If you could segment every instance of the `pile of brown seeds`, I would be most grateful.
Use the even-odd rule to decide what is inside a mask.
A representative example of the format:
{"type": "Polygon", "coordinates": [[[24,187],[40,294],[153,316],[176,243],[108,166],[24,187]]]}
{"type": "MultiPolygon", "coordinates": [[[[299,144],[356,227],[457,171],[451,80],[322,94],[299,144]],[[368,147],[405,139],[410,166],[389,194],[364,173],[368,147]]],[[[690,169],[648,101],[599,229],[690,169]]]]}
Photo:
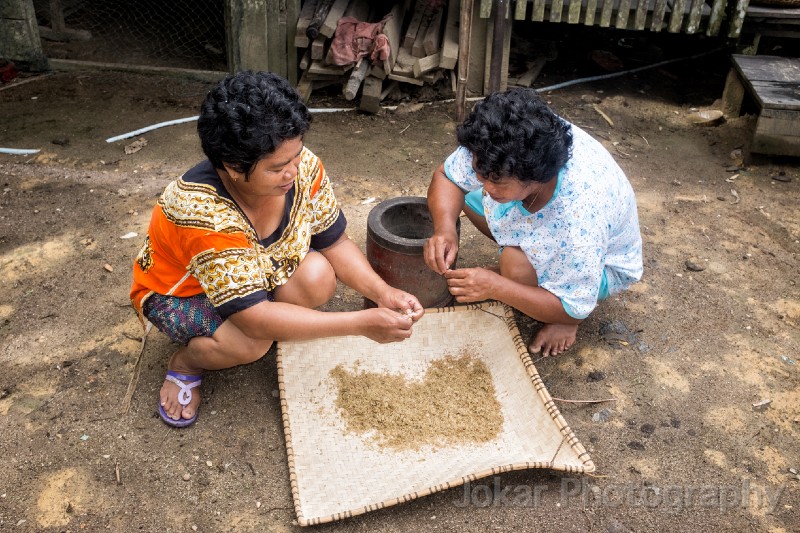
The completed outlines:
{"type": "Polygon", "coordinates": [[[445,446],[470,443],[484,443],[495,439],[500,433],[503,423],[501,407],[497,399],[491,374],[484,362],[466,353],[457,356],[448,355],[432,362],[421,381],[409,381],[402,375],[361,371],[356,367],[351,371],[338,364],[330,373],[338,387],[336,404],[350,431],[360,433],[373,432],[378,444],[398,450],[417,449],[422,445],[445,446]]]}

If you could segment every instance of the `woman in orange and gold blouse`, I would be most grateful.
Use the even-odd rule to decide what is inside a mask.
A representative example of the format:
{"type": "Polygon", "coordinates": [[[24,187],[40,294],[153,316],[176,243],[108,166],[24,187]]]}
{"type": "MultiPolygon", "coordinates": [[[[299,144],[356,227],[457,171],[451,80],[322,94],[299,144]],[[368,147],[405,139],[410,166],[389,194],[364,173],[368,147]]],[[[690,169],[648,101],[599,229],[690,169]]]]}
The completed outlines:
{"type": "Polygon", "coordinates": [[[359,247],[346,236],[346,223],[320,159],[304,146],[304,135],[310,126],[310,114],[295,90],[285,79],[271,73],[245,71],[227,77],[204,98],[198,122],[198,132],[206,159],[166,187],[154,209],[145,242],[135,261],[131,301],[143,320],[151,323],[181,346],[171,357],[158,402],[160,415],[169,426],[185,427],[196,421],[200,400],[199,387],[203,372],[254,362],[263,356],[274,342],[351,335],[365,336],[379,342],[401,341],[411,335],[413,325],[424,312],[415,296],[388,285],[374,272],[359,247]],[[337,278],[374,302],[379,307],[349,312],[322,312],[315,310],[334,296],[337,278]]]}

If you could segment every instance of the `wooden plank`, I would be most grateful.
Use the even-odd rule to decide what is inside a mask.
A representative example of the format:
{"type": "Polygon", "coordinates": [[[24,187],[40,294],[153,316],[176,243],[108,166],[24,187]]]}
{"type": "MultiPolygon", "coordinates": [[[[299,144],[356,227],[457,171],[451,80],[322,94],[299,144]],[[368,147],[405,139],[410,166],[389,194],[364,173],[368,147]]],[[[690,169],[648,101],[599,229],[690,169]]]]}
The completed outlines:
{"type": "MultiPolygon", "coordinates": [[[[470,83],[469,75],[473,66],[479,63],[470,61],[473,41],[481,43],[485,40],[476,36],[486,28],[485,20],[479,18],[473,23],[474,9],[474,0],[459,0],[459,40],[460,44],[455,83],[450,86],[454,88],[456,118],[457,122],[462,122],[466,115],[466,96],[470,83]]],[[[472,85],[476,86],[473,80],[472,85]]]]}
{"type": "Polygon", "coordinates": [[[796,110],[763,109],[759,117],[769,119],[765,123],[761,131],[765,133],[775,134],[789,136],[800,137],[800,130],[796,127],[800,119],[800,113],[796,110]]]}
{"type": "Polygon", "coordinates": [[[630,13],[631,0],[620,0],[616,18],[615,27],[622,30],[627,29],[627,25],[630,13]]]}
{"type": "Polygon", "coordinates": [[[568,23],[572,24],[576,24],[580,21],[580,17],[582,4],[582,0],[569,0],[568,23]]]}
{"type": "Polygon", "coordinates": [[[333,6],[334,0],[320,0],[316,7],[313,15],[306,30],[306,35],[310,41],[314,41],[319,35],[321,26],[323,25],[328,13],[333,6]]]}
{"type": "Polygon", "coordinates": [[[800,155],[800,138],[797,125],[800,120],[800,112],[774,109],[763,109],[757,121],[756,128],[750,150],[754,152],[775,155],[782,155],[795,156],[800,155]]]}
{"type": "Polygon", "coordinates": [[[556,23],[561,22],[562,17],[563,5],[563,0],[551,0],[550,14],[549,21],[556,23]]]}
{"type": "Polygon", "coordinates": [[[350,0],[335,0],[323,23],[320,27],[320,33],[331,39],[334,34],[339,21],[347,8],[350,0]]]}
{"type": "MultiPolygon", "coordinates": [[[[333,80],[340,85],[344,85],[349,77],[345,72],[340,75],[334,75],[330,73],[324,74],[315,74],[307,71],[303,74],[308,80],[316,82],[327,81],[333,80]]],[[[314,88],[317,88],[323,86],[321,83],[319,84],[314,84],[314,88]]]]}
{"type": "Polygon", "coordinates": [[[545,4],[545,0],[534,0],[534,3],[531,16],[531,21],[540,22],[544,20],[545,4]]]}
{"type": "Polygon", "coordinates": [[[308,73],[315,74],[320,74],[334,76],[340,76],[349,69],[345,69],[344,67],[328,65],[321,61],[312,61],[312,62],[307,71],[308,73]]]}
{"type": "Polygon", "coordinates": [[[734,5],[731,10],[730,20],[728,22],[728,37],[733,38],[738,38],[741,32],[749,2],[749,0],[736,0],[734,5]]]}
{"type": "Polygon", "coordinates": [[[413,46],[415,41],[427,7],[427,2],[424,0],[416,0],[413,13],[404,37],[403,39],[402,46],[410,50],[413,46]]]}
{"type": "Polygon", "coordinates": [[[438,83],[438,81],[442,79],[444,75],[443,71],[440,69],[435,69],[435,70],[422,74],[419,78],[424,82],[432,85],[438,83]]]}
{"type": "Polygon", "coordinates": [[[667,30],[671,33],[679,33],[682,27],[684,14],[685,12],[686,0],[674,0],[667,30]]]}
{"type": "Polygon", "coordinates": [[[48,59],[49,67],[56,71],[78,72],[82,70],[99,71],[109,71],[130,72],[144,74],[154,74],[174,78],[197,80],[216,84],[230,73],[223,71],[214,71],[150,66],[134,65],[118,63],[108,63],[58,59],[48,59]]]}
{"type": "Polygon", "coordinates": [[[598,0],[588,0],[587,3],[584,18],[584,24],[587,26],[593,26],[595,22],[597,8],[597,4],[598,0]]]}
{"type": "Polygon", "coordinates": [[[431,20],[423,40],[423,46],[426,56],[433,55],[439,51],[442,29],[442,21],[444,14],[444,9],[442,5],[437,11],[431,20]]]}
{"type": "Polygon", "coordinates": [[[519,86],[530,87],[541,72],[547,61],[546,56],[536,56],[533,61],[530,68],[518,78],[517,83],[519,86]]]}
{"type": "Polygon", "coordinates": [[[267,30],[265,3],[258,0],[231,0],[226,2],[227,14],[226,21],[228,25],[228,67],[232,72],[249,69],[256,70],[271,70],[268,62],[269,52],[267,48],[266,34],[267,30]]]}
{"type": "Polygon", "coordinates": [[[266,42],[268,58],[267,61],[268,69],[273,72],[282,75],[286,78],[288,69],[287,60],[287,52],[285,44],[287,40],[285,18],[281,16],[281,4],[278,2],[266,2],[266,42]]]}
{"type": "MultiPolygon", "coordinates": [[[[507,21],[507,30],[503,38],[503,52],[501,62],[501,66],[500,81],[498,91],[506,91],[508,84],[508,72],[510,52],[511,28],[511,22],[507,21]]],[[[491,70],[491,62],[494,28],[494,24],[488,24],[486,35],[484,72],[483,87],[483,94],[489,94],[489,73],[491,70]]],[[[508,19],[510,12],[510,6],[506,5],[506,18],[508,19]]]]}
{"type": "Polygon", "coordinates": [[[508,81],[510,57],[510,53],[512,30],[512,23],[509,19],[510,11],[510,6],[508,4],[506,14],[506,31],[504,36],[500,86],[500,90],[504,91],[508,89],[508,81]]]}
{"type": "Polygon", "coordinates": [[[308,102],[310,96],[313,89],[312,84],[312,80],[309,78],[307,73],[304,73],[301,77],[298,83],[296,88],[301,97],[304,102],[308,102]]]}
{"type": "Polygon", "coordinates": [[[362,58],[358,63],[351,73],[347,83],[343,89],[343,94],[346,100],[350,101],[355,99],[360,87],[366,76],[369,70],[370,66],[369,60],[366,58],[362,58]]]}
{"type": "Polygon", "coordinates": [[[480,18],[490,18],[492,10],[492,4],[493,4],[492,0],[481,0],[479,14],[480,18]]]}
{"type": "Polygon", "coordinates": [[[718,36],[724,16],[725,7],[727,3],[726,0],[714,0],[709,17],[706,34],[709,36],[718,36]]]}
{"type": "Polygon", "coordinates": [[[459,9],[460,0],[449,0],[447,17],[441,50],[441,56],[440,67],[446,69],[453,69],[457,63],[459,45],[458,41],[459,9]]]}
{"type": "Polygon", "coordinates": [[[294,43],[295,47],[302,48],[307,48],[310,44],[310,39],[306,36],[306,31],[310,23],[319,0],[304,0],[298,19],[294,43]]]}
{"type": "Polygon", "coordinates": [[[389,83],[385,85],[388,85],[382,89],[380,96],[381,101],[385,99],[388,95],[392,93],[393,90],[399,86],[399,82],[393,80],[389,83]]]}
{"type": "Polygon", "coordinates": [[[745,92],[745,88],[736,69],[732,67],[729,71],[723,91],[722,98],[722,110],[725,117],[739,117],[745,92]]]}
{"type": "MultiPolygon", "coordinates": [[[[650,30],[656,32],[662,31],[664,25],[664,21],[666,10],[667,4],[667,0],[656,0],[652,13],[651,20],[650,30]]],[[[721,2],[725,2],[727,0],[720,0],[721,2]]]]}
{"type": "Polygon", "coordinates": [[[380,62],[376,65],[372,65],[371,70],[370,68],[369,76],[376,77],[382,80],[386,78],[387,74],[384,69],[384,66],[380,62]]]}
{"type": "Polygon", "coordinates": [[[744,78],[750,81],[763,81],[786,82],[800,83],[800,59],[787,57],[762,55],[760,56],[752,56],[736,54],[732,56],[734,67],[742,74],[744,78]]]}
{"type": "Polygon", "coordinates": [[[428,9],[426,11],[418,31],[417,36],[411,49],[411,54],[415,57],[425,57],[426,53],[424,47],[424,39],[436,13],[441,11],[441,9],[436,10],[428,9]]]}
{"type": "Polygon", "coordinates": [[[396,74],[394,72],[388,75],[389,80],[394,80],[415,85],[420,86],[424,86],[424,81],[418,79],[413,77],[413,71],[411,76],[407,76],[396,74]]]}
{"type": "MultiPolygon", "coordinates": [[[[758,101],[762,109],[767,109],[790,110],[800,111],[800,85],[796,82],[778,82],[752,81],[752,86],[758,101]]],[[[800,132],[800,122],[794,125],[796,130],[800,132]]]]}
{"type": "Polygon", "coordinates": [[[790,137],[776,136],[765,134],[755,134],[750,148],[750,152],[773,155],[790,156],[800,156],[800,138],[796,137],[790,137]]]}
{"type": "Polygon", "coordinates": [[[310,48],[306,48],[302,57],[299,62],[299,68],[304,71],[307,70],[312,60],[311,56],[311,52],[310,48]]]}
{"type": "Polygon", "coordinates": [[[526,20],[526,14],[528,2],[527,0],[516,0],[515,8],[514,13],[514,20],[526,20]]]}
{"type": "Polygon", "coordinates": [[[383,80],[370,76],[365,79],[359,106],[361,110],[372,113],[379,113],[381,110],[380,105],[383,80]]]}
{"type": "MultiPolygon", "coordinates": [[[[467,93],[475,95],[483,94],[484,79],[488,77],[488,71],[485,66],[484,59],[487,48],[487,35],[490,24],[489,20],[478,16],[478,3],[470,0],[461,0],[463,6],[471,6],[470,10],[463,10],[460,26],[461,34],[460,40],[461,44],[459,64],[457,64],[458,74],[458,87],[457,98],[461,95],[465,98],[467,93]],[[471,16],[471,22],[468,27],[464,22],[467,16],[471,16]]],[[[457,106],[457,113],[461,113],[465,110],[465,106],[457,106]]],[[[465,118],[462,113],[461,120],[465,118]]]]}
{"type": "Polygon", "coordinates": [[[705,0],[692,0],[689,17],[685,28],[684,33],[689,34],[693,34],[698,32],[700,28],[700,22],[704,5],[705,7],[705,0]]]}
{"type": "Polygon", "coordinates": [[[641,31],[645,29],[648,12],[648,8],[649,0],[638,0],[636,8],[635,18],[634,23],[634,29],[641,31]]]}
{"type": "Polygon", "coordinates": [[[391,73],[394,67],[400,45],[401,35],[401,31],[404,15],[411,0],[402,0],[394,5],[389,15],[389,19],[386,23],[382,32],[388,39],[390,46],[390,52],[388,57],[384,62],[384,70],[387,75],[391,73]]]}
{"type": "Polygon", "coordinates": [[[293,30],[296,26],[298,20],[301,0],[286,0],[285,17],[281,20],[285,20],[283,35],[287,53],[286,64],[286,76],[288,81],[293,85],[298,82],[298,53],[297,49],[294,45],[294,34],[293,30]]]}
{"type": "Polygon", "coordinates": [[[413,66],[417,59],[411,55],[409,51],[402,47],[398,53],[398,57],[393,70],[392,73],[403,76],[413,77],[413,66]]]}
{"type": "Polygon", "coordinates": [[[601,13],[599,27],[609,27],[611,23],[611,19],[614,1],[612,0],[603,0],[603,5],[601,13]]]}
{"type": "Polygon", "coordinates": [[[311,56],[312,60],[320,60],[324,59],[327,51],[327,39],[324,35],[320,34],[314,39],[311,45],[311,56]]]}
{"type": "Polygon", "coordinates": [[[421,75],[439,67],[440,57],[440,53],[437,53],[421,58],[416,59],[412,67],[413,73],[415,77],[419,78],[421,75]]]}

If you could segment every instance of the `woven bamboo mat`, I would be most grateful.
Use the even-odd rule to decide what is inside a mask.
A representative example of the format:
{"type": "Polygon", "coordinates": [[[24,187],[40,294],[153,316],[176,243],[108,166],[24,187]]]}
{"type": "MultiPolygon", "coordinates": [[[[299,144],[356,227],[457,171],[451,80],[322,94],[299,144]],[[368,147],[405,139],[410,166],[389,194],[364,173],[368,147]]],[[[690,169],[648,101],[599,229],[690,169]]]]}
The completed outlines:
{"type": "Polygon", "coordinates": [[[303,526],[330,522],[404,502],[477,479],[507,471],[534,468],[546,468],[574,473],[594,472],[594,466],[588,454],[564,420],[537,373],[517,328],[511,308],[496,302],[486,303],[426,310],[425,316],[415,324],[412,338],[400,343],[380,344],[362,337],[347,337],[279,343],[277,361],[280,394],[292,492],[298,523],[303,526]],[[502,430],[496,439],[488,443],[447,446],[428,446],[415,450],[397,450],[383,447],[369,436],[350,432],[335,405],[338,389],[329,372],[338,365],[365,371],[401,375],[410,381],[421,379],[431,362],[464,349],[484,363],[490,371],[503,418],[502,430]]]}

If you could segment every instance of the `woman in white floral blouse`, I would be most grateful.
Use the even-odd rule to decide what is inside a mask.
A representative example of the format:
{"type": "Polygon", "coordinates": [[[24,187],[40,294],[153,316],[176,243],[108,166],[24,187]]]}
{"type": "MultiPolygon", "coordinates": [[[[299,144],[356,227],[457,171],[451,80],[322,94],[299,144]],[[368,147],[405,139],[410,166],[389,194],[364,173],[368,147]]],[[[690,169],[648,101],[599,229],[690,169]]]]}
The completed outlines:
{"type": "Polygon", "coordinates": [[[557,116],[533,89],[516,89],[491,95],[478,104],[457,131],[459,146],[434,173],[428,192],[428,204],[434,220],[434,235],[425,244],[425,260],[429,267],[447,278],[449,289],[459,303],[491,299],[502,301],[544,324],[531,341],[528,350],[547,356],[557,355],[573,345],[579,325],[603,299],[625,289],[642,277],[642,245],[635,198],[631,185],[608,151],[587,133],[557,116]],[[455,224],[462,211],[479,230],[500,245],[499,270],[476,268],[450,269],[459,247],[455,224]]]}

